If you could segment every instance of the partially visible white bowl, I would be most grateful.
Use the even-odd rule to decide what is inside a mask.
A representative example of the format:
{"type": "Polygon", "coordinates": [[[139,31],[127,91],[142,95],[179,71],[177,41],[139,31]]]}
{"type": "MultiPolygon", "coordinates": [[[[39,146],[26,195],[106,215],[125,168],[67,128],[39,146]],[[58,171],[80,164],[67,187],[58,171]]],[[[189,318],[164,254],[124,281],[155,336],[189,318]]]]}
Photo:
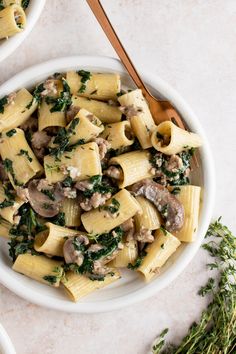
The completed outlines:
{"type": "Polygon", "coordinates": [[[0,353],[3,354],[16,354],[16,352],[10,339],[7,333],[1,324],[0,325],[0,353]]]}
{"type": "MultiPolygon", "coordinates": [[[[70,302],[65,296],[63,292],[53,288],[36,282],[15,272],[11,268],[11,261],[8,256],[8,248],[5,240],[0,240],[0,282],[8,288],[20,296],[34,303],[54,309],[72,312],[90,313],[107,311],[117,309],[147,298],[155,294],[167,285],[180,274],[192,259],[198,250],[202,242],[211,219],[214,197],[215,186],[213,162],[207,139],[195,115],[179,94],[166,83],[154,74],[145,72],[141,73],[144,80],[155,95],[163,97],[172,102],[177,109],[188,124],[191,130],[200,134],[203,139],[203,146],[200,150],[201,164],[200,168],[196,171],[193,177],[193,182],[202,187],[203,191],[203,198],[197,238],[194,243],[182,245],[171,259],[164,267],[160,275],[148,284],[139,278],[137,274],[131,271],[125,271],[124,277],[119,281],[106,288],[97,291],[75,304],[70,302]]],[[[105,57],[80,56],[56,59],[32,67],[18,74],[4,84],[0,88],[0,97],[23,87],[31,87],[41,80],[55,72],[62,72],[71,69],[85,69],[97,72],[113,72],[120,73],[122,77],[122,81],[128,86],[132,87],[133,83],[118,60],[105,57]]]]}
{"type": "Polygon", "coordinates": [[[21,44],[28,35],[35,25],[42,11],[45,4],[46,0],[31,0],[29,6],[26,10],[27,22],[26,28],[21,32],[13,36],[8,39],[0,40],[0,62],[6,58],[15,51],[17,47],[21,44]]]}

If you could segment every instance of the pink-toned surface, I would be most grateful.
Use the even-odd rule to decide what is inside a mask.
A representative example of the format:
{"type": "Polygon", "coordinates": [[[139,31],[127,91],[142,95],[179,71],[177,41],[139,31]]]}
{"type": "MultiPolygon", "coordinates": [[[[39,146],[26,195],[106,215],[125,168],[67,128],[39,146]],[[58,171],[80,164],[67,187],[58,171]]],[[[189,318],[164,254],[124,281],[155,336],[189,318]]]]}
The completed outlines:
{"type": "MultiPolygon", "coordinates": [[[[173,85],[193,108],[206,131],[213,150],[217,172],[217,195],[215,209],[215,216],[224,215],[224,221],[236,231],[234,223],[236,189],[235,178],[236,168],[232,158],[236,153],[236,102],[236,55],[235,38],[236,4],[234,0],[226,0],[222,9],[222,0],[120,0],[114,1],[104,0],[103,2],[128,51],[138,64],[151,70],[173,85]]],[[[207,279],[209,275],[205,270],[206,254],[200,250],[196,257],[182,275],[167,288],[145,302],[111,313],[91,315],[74,315],[47,310],[25,302],[0,285],[0,320],[8,332],[19,354],[111,354],[140,354],[147,353],[152,340],[164,327],[170,327],[169,339],[178,341],[193,321],[197,320],[206,302],[195,294],[198,289],[207,279]]],[[[55,57],[77,54],[97,54],[114,56],[113,51],[90,12],[84,0],[48,0],[42,16],[32,33],[20,48],[4,62],[0,64],[0,84],[17,72],[28,66],[55,57]]]]}

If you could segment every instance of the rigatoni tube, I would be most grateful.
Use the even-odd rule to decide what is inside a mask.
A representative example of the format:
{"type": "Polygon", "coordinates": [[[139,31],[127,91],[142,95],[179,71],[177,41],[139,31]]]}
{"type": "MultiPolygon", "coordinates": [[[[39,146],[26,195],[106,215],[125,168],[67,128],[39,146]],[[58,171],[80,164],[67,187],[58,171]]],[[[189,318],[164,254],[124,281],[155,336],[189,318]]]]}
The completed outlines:
{"type": "Polygon", "coordinates": [[[137,137],[143,149],[146,149],[152,146],[150,137],[152,132],[155,127],[155,123],[153,119],[147,103],[140,89],[137,89],[130,92],[119,97],[118,100],[121,105],[124,109],[124,112],[130,120],[131,126],[134,133],[137,137]]]}
{"type": "Polygon", "coordinates": [[[202,141],[201,137],[197,134],[187,131],[178,127],[173,123],[169,121],[165,121],[157,126],[152,132],[151,141],[154,148],[159,151],[167,155],[171,155],[179,153],[182,151],[187,150],[191,148],[196,148],[202,146],[202,141]]]}
{"type": "Polygon", "coordinates": [[[74,273],[70,271],[66,273],[62,280],[62,283],[64,286],[67,294],[72,301],[76,302],[85,296],[114,282],[120,279],[122,277],[121,276],[117,269],[111,269],[111,273],[106,275],[103,281],[93,280],[92,280],[87,277],[83,275],[74,273]]]}
{"type": "Polygon", "coordinates": [[[23,31],[26,25],[26,16],[24,11],[22,7],[18,5],[14,4],[12,5],[7,7],[1,11],[0,12],[0,39],[4,39],[5,38],[10,37],[18,33],[23,31]]]}
{"type": "Polygon", "coordinates": [[[104,131],[101,136],[109,142],[111,148],[115,150],[120,148],[129,146],[133,144],[134,142],[134,137],[131,128],[130,123],[127,121],[124,121],[120,122],[111,124],[107,124],[104,131]]]}
{"type": "Polygon", "coordinates": [[[25,122],[32,114],[36,109],[38,104],[33,98],[30,92],[23,88],[15,94],[14,93],[6,97],[6,103],[0,113],[0,133],[4,130],[15,128],[19,126],[25,122]]]}
{"type": "Polygon", "coordinates": [[[77,72],[73,71],[67,72],[66,79],[70,87],[71,93],[77,95],[91,98],[101,100],[117,100],[117,95],[120,91],[120,76],[117,74],[90,73],[89,71],[81,70],[77,72]]]}
{"type": "Polygon", "coordinates": [[[66,240],[66,237],[69,237],[78,235],[78,231],[59,226],[49,222],[44,225],[48,228],[47,229],[39,233],[35,236],[34,247],[36,251],[55,256],[63,256],[63,246],[66,240]]]}
{"type": "Polygon", "coordinates": [[[19,198],[20,197],[15,197],[14,200],[11,200],[9,201],[2,183],[0,181],[0,216],[12,224],[15,224],[17,219],[14,218],[17,213],[19,208],[24,204],[24,201],[19,198]],[[8,206],[4,206],[4,204],[9,204],[6,202],[10,202],[11,205],[8,206]]]}
{"type": "Polygon", "coordinates": [[[50,183],[54,183],[62,181],[69,175],[75,181],[82,180],[90,177],[96,175],[102,175],[98,146],[95,142],[91,142],[86,144],[80,145],[71,151],[65,152],[60,157],[59,162],[53,155],[48,155],[44,157],[44,166],[45,170],[46,178],[50,183]]]}
{"type": "Polygon", "coordinates": [[[94,114],[97,117],[104,123],[112,123],[121,121],[122,113],[118,107],[116,106],[109,105],[108,103],[96,100],[78,96],[73,94],[72,99],[72,107],[76,107],[83,108],[94,114]]]}
{"type": "Polygon", "coordinates": [[[63,274],[62,262],[50,259],[45,256],[40,256],[28,254],[20,254],[15,261],[12,268],[13,270],[37,281],[55,287],[59,287],[60,281],[63,274]]]}
{"type": "Polygon", "coordinates": [[[164,231],[160,229],[155,232],[155,238],[154,242],[148,245],[146,249],[146,255],[143,260],[141,266],[137,270],[144,275],[146,281],[150,281],[158,272],[159,270],[176,250],[179,246],[181,244],[179,240],[174,236],[168,232],[164,230],[164,231]]]}
{"type": "Polygon", "coordinates": [[[109,165],[114,165],[120,167],[122,171],[122,175],[118,183],[120,188],[124,188],[146,178],[153,177],[151,171],[152,167],[150,163],[150,154],[146,151],[133,151],[114,157],[109,160],[109,165]]]}
{"type": "Polygon", "coordinates": [[[32,150],[28,144],[25,137],[24,131],[18,128],[17,128],[9,132],[4,132],[2,135],[2,139],[0,143],[0,153],[4,163],[5,170],[7,173],[10,180],[14,187],[23,185],[29,181],[34,176],[43,172],[43,168],[42,167],[35,156],[32,150]]]}
{"type": "Polygon", "coordinates": [[[65,225],[71,227],[76,227],[80,226],[81,222],[80,215],[81,217],[81,211],[79,203],[77,199],[65,198],[63,201],[62,205],[61,210],[65,215],[65,225]]]}
{"type": "Polygon", "coordinates": [[[123,245],[123,248],[119,251],[117,255],[109,264],[109,266],[120,268],[122,268],[127,267],[129,263],[134,263],[138,256],[138,245],[136,240],[130,240],[129,242],[125,242],[123,245]]]}
{"type": "Polygon", "coordinates": [[[134,218],[137,231],[138,229],[139,231],[142,227],[149,230],[155,230],[160,228],[162,220],[160,215],[156,207],[147,199],[141,196],[137,196],[136,199],[140,206],[142,210],[142,213],[137,213],[134,218]]]}
{"type": "Polygon", "coordinates": [[[106,202],[104,206],[82,214],[81,219],[83,225],[85,229],[88,233],[95,234],[99,234],[111,231],[113,229],[135,215],[136,213],[141,211],[140,207],[136,200],[127,190],[123,189],[113,196],[106,202]]]}

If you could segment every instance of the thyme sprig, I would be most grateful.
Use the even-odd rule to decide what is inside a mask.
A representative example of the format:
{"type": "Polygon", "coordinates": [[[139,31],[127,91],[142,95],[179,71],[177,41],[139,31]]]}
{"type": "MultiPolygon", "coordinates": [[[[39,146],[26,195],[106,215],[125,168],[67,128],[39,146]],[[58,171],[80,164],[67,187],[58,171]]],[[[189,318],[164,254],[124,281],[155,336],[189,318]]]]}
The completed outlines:
{"type": "Polygon", "coordinates": [[[212,277],[208,280],[207,284],[200,289],[198,293],[201,296],[210,296],[212,300],[202,314],[199,322],[193,324],[190,328],[188,333],[183,339],[181,343],[177,346],[170,344],[165,345],[164,337],[168,330],[164,330],[157,339],[152,348],[152,353],[155,354],[161,353],[166,354],[200,354],[204,353],[211,354],[232,354],[236,352],[236,238],[226,226],[221,223],[221,218],[210,225],[205,238],[211,239],[202,247],[209,252],[210,256],[214,258],[214,262],[207,264],[209,270],[218,269],[218,280],[212,277]]]}

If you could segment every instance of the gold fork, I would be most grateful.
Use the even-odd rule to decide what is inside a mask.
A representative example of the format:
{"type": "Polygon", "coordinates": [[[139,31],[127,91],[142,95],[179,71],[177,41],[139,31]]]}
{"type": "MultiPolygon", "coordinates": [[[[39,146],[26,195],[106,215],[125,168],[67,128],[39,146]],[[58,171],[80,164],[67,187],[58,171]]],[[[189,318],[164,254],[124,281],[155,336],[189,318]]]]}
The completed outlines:
{"type": "Polygon", "coordinates": [[[142,80],[137,71],[135,67],[118,37],[111,23],[108,18],[104,9],[101,4],[100,0],[87,0],[87,2],[101,26],[114,49],[125,67],[127,71],[135,83],[137,87],[141,90],[149,105],[150,110],[154,120],[158,124],[167,120],[171,120],[181,128],[185,129],[186,127],[178,113],[169,101],[163,101],[159,100],[152,95],[142,80]]]}

